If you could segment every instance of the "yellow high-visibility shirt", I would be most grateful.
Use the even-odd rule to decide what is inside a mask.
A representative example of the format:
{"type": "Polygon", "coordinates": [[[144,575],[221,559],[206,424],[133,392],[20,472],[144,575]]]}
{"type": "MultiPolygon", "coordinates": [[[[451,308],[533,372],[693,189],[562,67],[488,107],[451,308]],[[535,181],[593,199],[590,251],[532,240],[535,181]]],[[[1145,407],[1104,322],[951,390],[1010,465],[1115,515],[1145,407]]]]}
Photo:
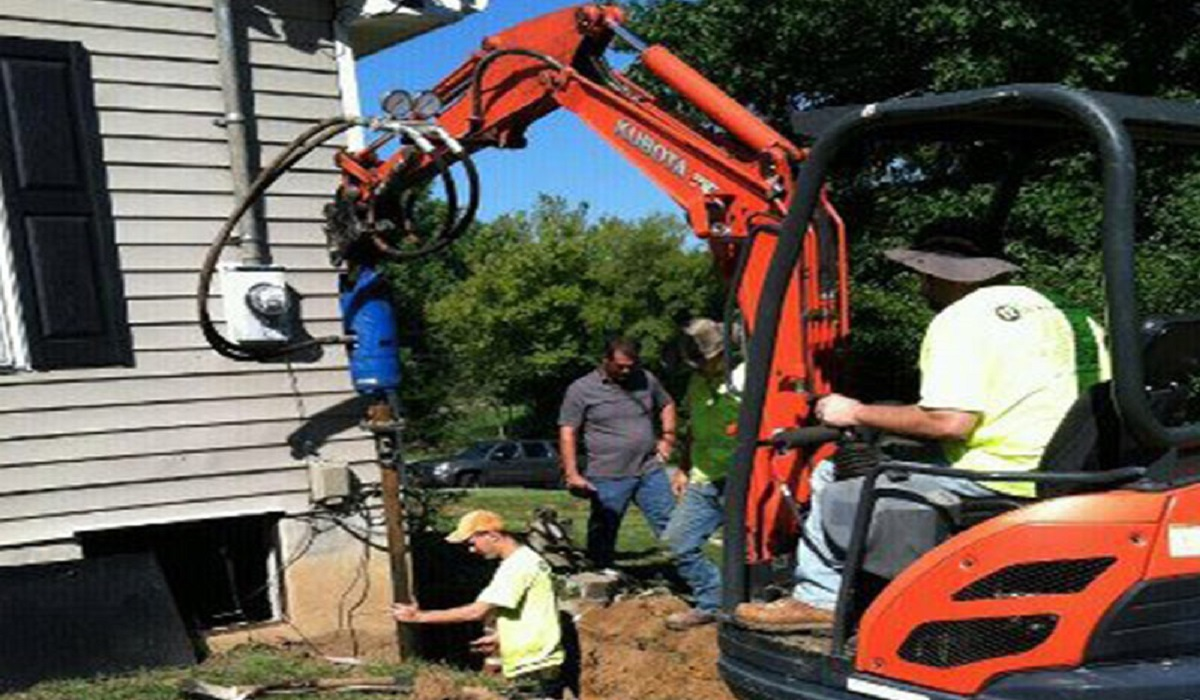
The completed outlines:
{"type": "MultiPolygon", "coordinates": [[[[975,291],[938,313],[927,330],[920,350],[921,394],[919,405],[928,409],[948,409],[979,414],[978,424],[965,441],[943,442],[943,451],[954,468],[1001,472],[1021,472],[1035,469],[1050,438],[1079,393],[1081,375],[1093,382],[1108,379],[1112,371],[1102,328],[1091,319],[1067,318],[1069,313],[1038,292],[1023,286],[1008,285],[985,287],[975,291]],[[1077,353],[1076,332],[1084,334],[1077,353]]],[[[1027,482],[988,482],[983,485],[1010,495],[1034,496],[1034,484],[1027,482]]]]}
{"type": "Polygon", "coordinates": [[[537,553],[527,546],[521,546],[501,562],[490,583],[477,600],[497,607],[496,627],[504,677],[510,678],[561,665],[565,658],[561,640],[561,631],[555,594],[549,566],[537,553]]]}

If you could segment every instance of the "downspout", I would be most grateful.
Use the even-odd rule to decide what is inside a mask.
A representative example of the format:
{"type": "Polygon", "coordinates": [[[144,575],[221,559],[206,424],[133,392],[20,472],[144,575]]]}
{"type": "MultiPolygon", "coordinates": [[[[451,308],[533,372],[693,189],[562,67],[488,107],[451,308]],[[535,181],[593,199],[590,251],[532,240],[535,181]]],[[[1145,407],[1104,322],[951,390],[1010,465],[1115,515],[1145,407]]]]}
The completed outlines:
{"type": "MultiPolygon", "coordinates": [[[[221,88],[225,112],[219,123],[225,127],[230,155],[230,167],[235,201],[241,201],[249,191],[252,171],[250,134],[247,122],[241,64],[234,26],[234,17],[230,0],[213,0],[213,13],[215,25],[221,88]]],[[[239,224],[238,229],[243,264],[256,266],[269,264],[269,255],[260,207],[256,205],[246,212],[239,224]]]]}

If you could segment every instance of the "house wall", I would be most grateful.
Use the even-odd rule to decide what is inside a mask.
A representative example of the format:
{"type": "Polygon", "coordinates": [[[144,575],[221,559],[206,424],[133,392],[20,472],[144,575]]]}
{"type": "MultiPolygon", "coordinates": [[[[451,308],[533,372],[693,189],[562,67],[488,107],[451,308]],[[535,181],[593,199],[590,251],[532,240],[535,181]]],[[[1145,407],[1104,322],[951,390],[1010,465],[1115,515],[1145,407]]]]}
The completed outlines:
{"type": "MultiPolygon", "coordinates": [[[[81,42],[90,53],[107,176],[135,354],[135,367],[22,373],[0,376],[0,566],[79,557],[75,533],[111,528],[269,512],[298,513],[309,510],[307,470],[287,442],[301,427],[335,432],[321,450],[324,457],[349,461],[374,481],[372,441],[354,426],[360,408],[337,406],[352,398],[341,348],[328,348],[312,363],[236,363],[220,357],[207,346],[196,324],[194,302],[197,271],[208,245],[233,203],[226,132],[213,122],[223,113],[211,0],[5,0],[0,3],[0,35],[81,42]],[[313,419],[322,411],[334,411],[333,419],[313,419]]],[[[315,119],[340,113],[331,0],[238,0],[234,4],[248,30],[254,112],[264,163],[315,119]]],[[[289,269],[289,281],[302,296],[307,331],[314,336],[339,332],[334,275],[324,250],[320,211],[335,185],[329,145],[310,157],[274,187],[265,208],[273,261],[289,269]]]]}

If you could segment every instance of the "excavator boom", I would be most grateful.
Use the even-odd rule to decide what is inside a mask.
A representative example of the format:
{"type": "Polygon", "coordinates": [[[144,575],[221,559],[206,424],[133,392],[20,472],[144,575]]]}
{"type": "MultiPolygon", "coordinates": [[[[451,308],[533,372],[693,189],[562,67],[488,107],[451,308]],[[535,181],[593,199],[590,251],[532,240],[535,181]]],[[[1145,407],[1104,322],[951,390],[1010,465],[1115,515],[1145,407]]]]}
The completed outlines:
{"type": "MultiPolygon", "coordinates": [[[[486,148],[522,148],[533,123],[560,108],[569,111],[679,204],[697,238],[707,241],[720,270],[732,283],[730,292],[751,334],[760,290],[794,186],[793,173],[807,154],[662,46],[648,46],[624,27],[624,12],[613,6],[587,5],[555,11],[487,38],[472,56],[432,88],[441,109],[435,114],[396,114],[398,118],[415,116],[448,137],[422,148],[410,141],[385,157],[382,147],[414,126],[400,126],[359,151],[338,156],[345,177],[339,193],[343,215],[352,210],[361,230],[376,240],[375,249],[390,250],[385,235],[396,229],[409,231],[392,196],[443,175],[447,164],[486,148]],[[603,55],[615,38],[634,48],[644,68],[712,123],[701,128],[665,109],[655,97],[609,65],[603,55]]],[[[776,389],[768,403],[769,426],[762,435],[806,423],[811,396],[828,392],[835,367],[828,359],[849,333],[844,226],[825,198],[804,237],[805,261],[796,271],[785,304],[783,330],[772,366],[776,389]]],[[[807,493],[806,467],[819,453],[799,458],[794,451],[756,464],[750,533],[752,560],[770,559],[777,532],[789,528],[788,509],[780,505],[787,486],[804,498],[807,493]]]]}

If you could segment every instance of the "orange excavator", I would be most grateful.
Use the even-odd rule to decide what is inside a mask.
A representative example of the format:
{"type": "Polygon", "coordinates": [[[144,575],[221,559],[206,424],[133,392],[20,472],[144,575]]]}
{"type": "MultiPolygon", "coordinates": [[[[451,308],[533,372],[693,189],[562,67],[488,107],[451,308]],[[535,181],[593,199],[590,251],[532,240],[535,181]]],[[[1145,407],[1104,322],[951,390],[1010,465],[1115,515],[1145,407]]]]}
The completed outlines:
{"type": "MultiPolygon", "coordinates": [[[[878,157],[877,143],[951,144],[956,154],[982,143],[1012,147],[1009,171],[997,173],[990,213],[1002,224],[1033,161],[1089,148],[1102,176],[1102,257],[1114,378],[1085,391],[1058,428],[1037,471],[1018,476],[1039,486],[1037,499],[981,499],[945,516],[945,540],[890,580],[869,582],[863,564],[875,502],[889,496],[879,476],[925,473],[978,481],[1014,480],[1013,474],[975,472],[886,458],[869,469],[848,547],[831,637],[772,635],[740,628],[731,617],[720,624],[721,673],[739,698],[811,700],[1187,700],[1200,686],[1200,423],[1194,422],[1200,376],[1200,316],[1148,317],[1138,307],[1134,240],[1137,229],[1135,143],[1167,144],[1158,154],[1200,145],[1200,109],[1193,104],[1074,90],[1055,85],[1018,85],[892,100],[833,112],[796,114],[792,128],[814,140],[810,150],[799,148],[660,46],[647,46],[623,27],[623,13],[613,6],[589,5],[552,13],[488,38],[468,61],[425,95],[396,92],[384,100],[387,117],[369,121],[382,135],[364,149],[337,156],[344,178],[326,214],[332,257],[346,264],[342,296],[354,383],[359,392],[393,400],[399,379],[393,325],[375,268],[382,261],[416,258],[447,246],[466,231],[478,205],[479,183],[470,155],[484,148],[520,148],[532,123],[561,107],[572,112],[674,199],[730,281],[730,303],[746,325],[748,345],[737,454],[726,488],[724,608],[771,595],[773,574],[787,571],[813,465],[837,452],[844,435],[815,423],[811,401],[841,383],[839,360],[849,332],[847,233],[826,195],[825,179],[841,158],[875,152],[876,163],[901,163],[904,155],[878,157]],[[714,124],[701,128],[665,110],[654,97],[605,63],[602,53],[617,38],[636,51],[643,67],[714,124]],[[413,193],[437,177],[446,187],[447,218],[430,236],[412,224],[413,193]],[[461,207],[451,167],[464,167],[470,192],[461,207]]],[[[253,195],[324,140],[353,125],[332,119],[303,134],[257,182],[253,195]]],[[[205,332],[217,350],[242,360],[277,355],[300,345],[264,350],[228,342],[207,322],[205,332]]],[[[204,324],[207,277],[201,275],[200,314],[204,324]]],[[[226,241],[245,202],[217,238],[226,241]]]]}
{"type": "MultiPolygon", "coordinates": [[[[478,51],[428,93],[416,95],[398,91],[385,96],[383,107],[394,119],[376,124],[386,133],[359,152],[343,152],[337,157],[343,176],[328,226],[333,247],[351,264],[370,266],[377,260],[423,254],[449,244],[462,233],[477,204],[478,181],[469,155],[485,148],[521,148],[528,128],[541,118],[561,108],[572,113],[664,190],[684,211],[695,236],[707,242],[719,268],[731,282],[731,307],[740,312],[751,335],[763,277],[795,186],[794,174],[806,153],[662,46],[648,46],[623,26],[624,14],[615,6],[588,5],[554,12],[486,38],[478,51]],[[635,50],[642,66],[718,127],[699,127],[666,110],[655,97],[606,63],[603,53],[616,38],[635,50]],[[409,224],[407,195],[436,177],[446,183],[450,205],[445,225],[426,239],[409,224]],[[466,168],[471,195],[463,206],[449,169],[454,162],[466,168]],[[386,157],[381,151],[398,139],[403,145],[386,157]],[[395,240],[408,241],[408,248],[396,247],[395,240]]],[[[844,226],[823,194],[813,224],[805,233],[805,264],[796,271],[786,293],[780,342],[771,363],[773,399],[768,420],[781,431],[808,421],[810,396],[828,393],[836,367],[814,359],[838,348],[849,330],[844,226]]],[[[807,483],[803,467],[815,455],[761,454],[747,523],[751,561],[767,561],[793,531],[795,509],[783,503],[784,494],[806,497],[807,483]]]]}

